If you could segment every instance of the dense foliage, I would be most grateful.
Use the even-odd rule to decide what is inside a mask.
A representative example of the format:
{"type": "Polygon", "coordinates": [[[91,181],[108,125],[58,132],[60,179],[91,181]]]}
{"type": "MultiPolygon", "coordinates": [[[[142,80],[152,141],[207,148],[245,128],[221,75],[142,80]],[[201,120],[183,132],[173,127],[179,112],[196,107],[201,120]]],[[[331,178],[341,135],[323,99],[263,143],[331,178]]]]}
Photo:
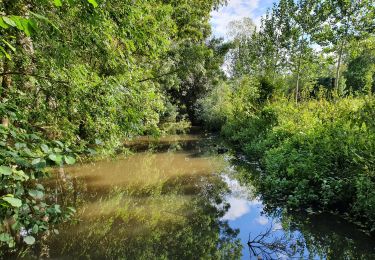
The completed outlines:
{"type": "Polygon", "coordinates": [[[375,87],[375,7],[372,0],[338,1],[308,0],[281,0],[271,8],[263,18],[258,29],[250,19],[231,22],[230,42],[210,38],[210,12],[227,1],[223,0],[5,0],[0,2],[0,44],[1,72],[0,115],[1,121],[0,136],[0,257],[3,248],[35,243],[52,225],[70,216],[74,209],[59,206],[54,193],[43,186],[48,167],[56,166],[64,180],[63,165],[74,164],[77,156],[97,153],[114,154],[126,139],[145,134],[183,133],[191,124],[203,123],[212,130],[218,130],[253,159],[260,160],[263,171],[261,185],[265,198],[282,202],[293,208],[315,207],[327,210],[336,210],[360,222],[371,230],[375,230],[374,192],[375,138],[374,119],[375,104],[373,94],[375,87]],[[228,65],[224,72],[220,67],[224,64],[228,65]]]}
{"type": "Polygon", "coordinates": [[[13,248],[17,245],[34,244],[36,238],[41,237],[50,226],[71,214],[72,208],[60,208],[55,199],[56,191],[49,191],[43,187],[44,178],[47,174],[46,167],[58,165],[60,173],[64,164],[74,164],[76,155],[99,152],[112,154],[126,138],[144,134],[158,135],[167,132],[181,132],[191,125],[186,114],[190,113],[188,107],[209,88],[201,82],[211,82],[224,74],[219,70],[225,53],[221,52],[221,41],[205,42],[210,33],[209,18],[210,11],[226,1],[216,0],[193,1],[141,0],[134,1],[128,0],[5,0],[0,2],[0,32],[1,82],[0,115],[1,121],[0,182],[0,248],[13,248]]]}
{"type": "Polygon", "coordinates": [[[375,230],[374,206],[375,196],[373,190],[375,183],[375,130],[374,126],[375,110],[375,103],[373,95],[375,79],[374,62],[374,4],[370,1],[294,1],[282,0],[267,13],[262,21],[260,30],[248,19],[231,23],[233,48],[227,58],[232,62],[228,68],[230,79],[220,84],[205,97],[200,100],[199,115],[206,123],[208,127],[221,130],[222,135],[244,152],[249,158],[260,162],[262,172],[259,184],[264,199],[287,205],[290,209],[319,209],[338,212],[371,231],[375,230]]]}

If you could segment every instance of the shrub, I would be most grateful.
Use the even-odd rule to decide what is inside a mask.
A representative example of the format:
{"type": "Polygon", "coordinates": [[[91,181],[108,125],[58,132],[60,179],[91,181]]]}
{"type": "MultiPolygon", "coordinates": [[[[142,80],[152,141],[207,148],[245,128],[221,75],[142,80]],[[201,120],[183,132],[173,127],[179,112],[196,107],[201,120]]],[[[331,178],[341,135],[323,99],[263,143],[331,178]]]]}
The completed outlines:
{"type": "MultiPolygon", "coordinates": [[[[43,185],[43,178],[47,176],[46,168],[49,166],[68,164],[73,164],[75,160],[70,149],[58,141],[48,143],[36,134],[29,134],[26,130],[12,127],[8,128],[0,126],[0,226],[0,249],[5,247],[14,248],[16,244],[20,244],[25,243],[29,245],[34,244],[37,238],[50,228],[54,224],[70,216],[74,209],[70,208],[64,210],[57,204],[53,202],[52,192],[47,192],[43,185]]],[[[0,258],[2,255],[3,250],[0,250],[0,258]]]]}
{"type": "Polygon", "coordinates": [[[280,98],[268,104],[257,112],[249,116],[239,113],[235,119],[227,122],[224,126],[222,131],[223,135],[240,147],[248,157],[260,160],[263,171],[258,185],[265,200],[285,203],[292,209],[313,207],[329,211],[338,211],[347,215],[353,220],[359,221],[370,229],[375,230],[375,193],[373,189],[375,185],[375,131],[373,118],[375,118],[374,98],[368,97],[348,97],[332,101],[322,100],[310,100],[296,104],[284,98],[280,98]]]}

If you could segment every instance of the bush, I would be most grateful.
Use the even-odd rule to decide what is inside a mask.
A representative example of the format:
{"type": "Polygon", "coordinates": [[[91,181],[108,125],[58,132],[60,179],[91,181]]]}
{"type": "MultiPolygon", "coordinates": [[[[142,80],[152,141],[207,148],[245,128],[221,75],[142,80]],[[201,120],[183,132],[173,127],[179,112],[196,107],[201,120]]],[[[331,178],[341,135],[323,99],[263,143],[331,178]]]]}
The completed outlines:
{"type": "Polygon", "coordinates": [[[52,197],[54,193],[45,189],[43,185],[43,178],[47,176],[46,168],[50,166],[69,164],[73,164],[75,161],[71,150],[59,141],[49,143],[44,140],[34,133],[32,135],[23,129],[11,127],[7,128],[0,126],[0,239],[0,257],[3,257],[1,252],[5,252],[4,247],[13,248],[17,245],[26,244],[31,245],[35,243],[36,239],[50,228],[54,224],[67,218],[73,213],[74,209],[71,208],[63,209],[58,204],[51,202],[56,200],[52,197]]]}
{"type": "Polygon", "coordinates": [[[222,130],[223,135],[241,148],[249,158],[260,160],[263,171],[259,183],[259,188],[265,199],[274,202],[282,202],[295,209],[306,208],[317,208],[329,211],[337,211],[349,216],[352,220],[359,221],[371,230],[375,230],[375,191],[375,130],[373,118],[375,118],[375,98],[367,97],[356,98],[348,97],[334,101],[320,100],[310,100],[297,104],[285,98],[280,98],[266,105],[256,113],[249,115],[239,113],[235,119],[226,122],[222,130]]]}

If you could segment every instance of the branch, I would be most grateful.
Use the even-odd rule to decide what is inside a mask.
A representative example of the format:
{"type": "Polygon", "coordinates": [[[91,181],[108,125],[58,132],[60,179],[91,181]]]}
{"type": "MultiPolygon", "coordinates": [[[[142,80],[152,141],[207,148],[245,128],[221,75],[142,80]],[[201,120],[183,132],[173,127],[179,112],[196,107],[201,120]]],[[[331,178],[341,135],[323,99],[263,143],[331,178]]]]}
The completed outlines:
{"type": "Polygon", "coordinates": [[[37,78],[39,78],[52,81],[59,83],[66,84],[70,83],[67,81],[56,80],[50,77],[39,75],[33,74],[29,74],[22,72],[2,72],[4,73],[0,73],[0,76],[11,75],[16,75],[27,76],[31,76],[37,78]]]}

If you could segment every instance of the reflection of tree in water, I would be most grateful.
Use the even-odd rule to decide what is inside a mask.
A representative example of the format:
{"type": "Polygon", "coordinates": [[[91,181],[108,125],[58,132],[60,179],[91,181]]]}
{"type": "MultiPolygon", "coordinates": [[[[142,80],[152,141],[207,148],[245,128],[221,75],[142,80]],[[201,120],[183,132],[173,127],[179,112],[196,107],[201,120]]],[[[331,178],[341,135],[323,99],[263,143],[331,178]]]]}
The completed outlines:
{"type": "MultiPolygon", "coordinates": [[[[116,188],[90,186],[85,178],[75,178],[73,188],[70,192],[66,189],[63,202],[67,203],[78,202],[77,208],[81,209],[77,217],[77,222],[66,224],[60,228],[60,235],[51,237],[45,242],[49,250],[49,257],[56,258],[66,257],[71,258],[80,258],[103,259],[108,258],[145,259],[238,259],[241,255],[242,245],[237,237],[238,231],[231,229],[226,222],[221,220],[228,209],[224,207],[217,207],[213,202],[220,204],[228,190],[226,184],[217,176],[210,174],[185,174],[186,169],[175,169],[177,173],[172,176],[155,168],[155,160],[159,164],[163,163],[167,167],[175,164],[173,155],[160,162],[154,155],[149,155],[139,162],[144,169],[145,176],[140,176],[138,172],[133,181],[116,188]]],[[[97,184],[95,179],[90,180],[97,184]]]]}
{"type": "Polygon", "coordinates": [[[271,226],[265,231],[255,236],[249,235],[248,246],[250,251],[250,255],[256,259],[317,259],[375,259],[375,241],[370,237],[360,231],[356,230],[354,226],[344,221],[339,222],[337,217],[322,215],[309,216],[295,213],[292,215],[284,212],[281,217],[285,231],[280,233],[271,226]]]}
{"type": "MultiPolygon", "coordinates": [[[[261,259],[278,259],[282,258],[289,259],[353,259],[375,259],[375,239],[367,235],[358,229],[355,225],[351,224],[339,217],[328,214],[315,213],[311,214],[286,210],[286,206],[282,201],[268,200],[267,191],[262,191],[258,196],[262,198],[263,206],[263,210],[266,215],[281,221],[284,232],[279,232],[275,231],[271,228],[261,233],[249,237],[249,249],[252,256],[261,259]]],[[[233,161],[237,166],[239,180],[241,184],[255,187],[255,191],[262,177],[255,171],[253,166],[248,163],[233,161]]]]}
{"type": "Polygon", "coordinates": [[[284,216],[284,222],[286,227],[291,230],[299,230],[303,235],[303,240],[305,247],[309,250],[311,254],[317,255],[327,259],[375,259],[375,240],[361,231],[357,229],[357,227],[337,217],[326,214],[311,215],[294,213],[291,218],[291,214],[284,216]]]}
{"type": "Polygon", "coordinates": [[[249,234],[249,238],[247,243],[250,252],[250,256],[254,256],[258,259],[263,259],[267,260],[278,259],[282,257],[287,258],[292,258],[295,254],[295,245],[291,242],[290,238],[285,234],[277,236],[273,233],[275,233],[274,225],[271,225],[266,231],[262,232],[254,237],[249,234]]]}

